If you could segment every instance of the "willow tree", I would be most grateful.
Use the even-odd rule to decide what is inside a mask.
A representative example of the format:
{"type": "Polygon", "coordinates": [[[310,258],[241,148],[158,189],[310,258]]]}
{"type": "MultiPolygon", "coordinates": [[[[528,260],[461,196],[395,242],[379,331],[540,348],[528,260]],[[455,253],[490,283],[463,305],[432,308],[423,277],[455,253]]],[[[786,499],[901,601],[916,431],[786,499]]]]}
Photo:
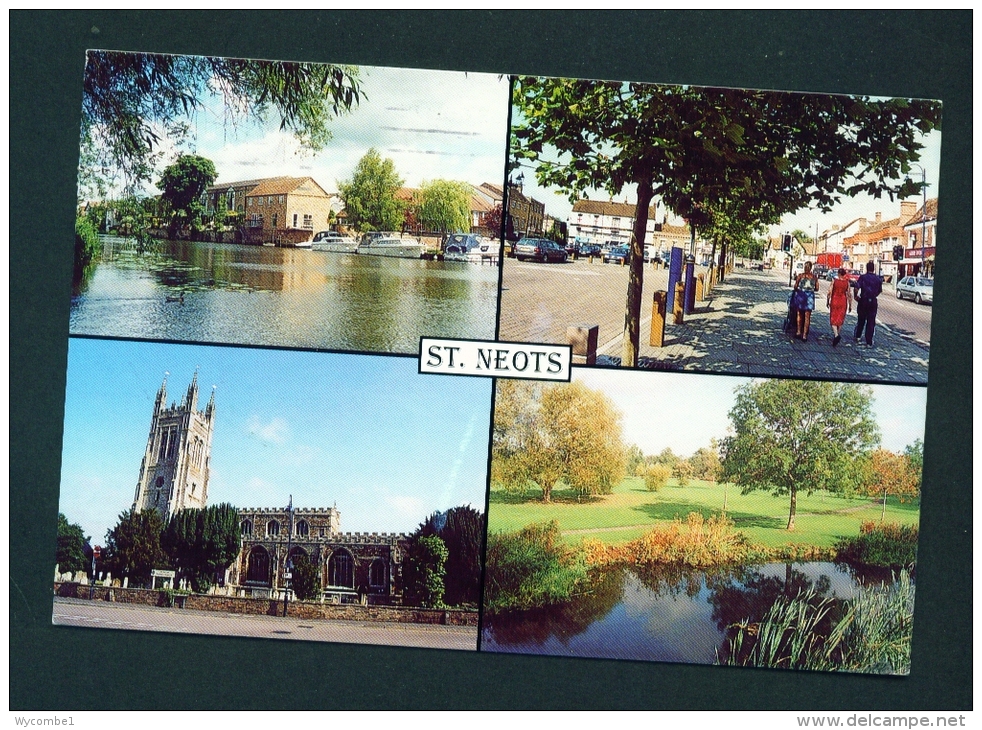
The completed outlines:
{"type": "Polygon", "coordinates": [[[630,269],[626,301],[622,365],[635,367],[638,358],[645,236],[649,205],[654,197],[690,223],[694,240],[696,230],[711,223],[714,208],[751,224],[770,222],[784,214],[810,206],[827,211],[843,197],[861,193],[907,197],[919,190],[919,185],[903,179],[923,145],[920,136],[940,126],[940,104],[931,101],[804,94],[517,76],[513,88],[514,120],[511,145],[517,162],[532,160],[539,183],[566,191],[572,201],[594,189],[619,196],[624,188],[633,188],[636,197],[630,269]]]}
{"type": "Polygon", "coordinates": [[[778,496],[789,495],[790,503],[787,530],[794,530],[798,491],[824,491],[846,493],[857,491],[864,482],[867,458],[879,441],[879,432],[871,411],[872,392],[867,386],[829,382],[780,380],[769,380],[737,387],[735,403],[729,414],[733,434],[721,441],[722,461],[722,478],[740,486],[744,494],[757,490],[767,490],[778,496]]]}

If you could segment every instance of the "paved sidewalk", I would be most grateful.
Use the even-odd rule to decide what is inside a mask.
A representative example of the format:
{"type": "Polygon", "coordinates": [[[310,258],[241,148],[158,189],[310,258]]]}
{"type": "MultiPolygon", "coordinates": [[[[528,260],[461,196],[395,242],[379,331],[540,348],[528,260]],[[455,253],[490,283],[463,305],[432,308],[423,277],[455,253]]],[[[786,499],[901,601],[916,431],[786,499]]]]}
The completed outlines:
{"type": "MultiPolygon", "coordinates": [[[[817,308],[812,317],[809,341],[802,342],[783,332],[789,290],[786,272],[756,271],[734,269],[704,302],[697,302],[696,311],[686,316],[683,325],[672,324],[671,314],[665,328],[665,346],[658,348],[648,346],[651,303],[647,296],[641,327],[642,339],[640,368],[714,372],[759,376],[777,375],[810,378],[927,384],[929,347],[883,324],[877,323],[874,348],[867,348],[864,341],[854,342],[852,336],[856,321],[855,309],[846,319],[840,344],[834,349],[831,345],[832,334],[823,290],[817,298],[817,308]]],[[[598,365],[619,365],[622,337],[600,343],[598,365]]]]}

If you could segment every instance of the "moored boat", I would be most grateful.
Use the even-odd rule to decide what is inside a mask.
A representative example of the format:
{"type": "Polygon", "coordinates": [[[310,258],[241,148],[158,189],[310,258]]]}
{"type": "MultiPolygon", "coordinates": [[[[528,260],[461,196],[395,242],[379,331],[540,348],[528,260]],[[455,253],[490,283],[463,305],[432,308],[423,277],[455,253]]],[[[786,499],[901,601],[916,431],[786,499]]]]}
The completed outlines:
{"type": "Polygon", "coordinates": [[[406,258],[421,258],[425,250],[425,246],[416,239],[409,237],[401,237],[397,234],[384,234],[380,235],[374,234],[363,237],[357,248],[357,253],[362,254],[406,258]]]}
{"type": "Polygon", "coordinates": [[[312,250],[326,252],[335,252],[348,253],[355,252],[358,247],[358,242],[351,237],[343,236],[339,233],[335,231],[321,231],[314,236],[310,245],[312,250]]]}

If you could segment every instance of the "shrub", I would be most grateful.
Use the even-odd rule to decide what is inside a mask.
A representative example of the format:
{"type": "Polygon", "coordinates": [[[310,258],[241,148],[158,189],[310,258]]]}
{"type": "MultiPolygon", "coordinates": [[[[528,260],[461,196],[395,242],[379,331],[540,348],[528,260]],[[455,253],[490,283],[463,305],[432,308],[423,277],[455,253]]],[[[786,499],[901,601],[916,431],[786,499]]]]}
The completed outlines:
{"type": "Polygon", "coordinates": [[[643,477],[645,485],[648,491],[656,492],[666,485],[672,473],[671,468],[664,464],[652,464],[644,467],[643,477]]]}
{"type": "Polygon", "coordinates": [[[626,545],[628,561],[641,566],[658,563],[686,565],[692,567],[704,567],[745,562],[754,554],[754,548],[744,534],[733,529],[733,522],[723,515],[713,516],[706,520],[699,512],[690,512],[684,524],[679,518],[666,527],[655,529],[626,545]]]}
{"type": "Polygon", "coordinates": [[[99,248],[99,241],[96,228],[87,216],[77,216],[75,224],[75,244],[74,259],[76,269],[80,270],[87,266],[98,252],[99,248]]]}
{"type": "Polygon", "coordinates": [[[859,537],[853,538],[844,538],[837,543],[838,559],[845,562],[874,566],[899,568],[915,564],[919,528],[895,523],[885,523],[865,522],[861,525],[859,537]]]}
{"type": "Polygon", "coordinates": [[[488,541],[485,588],[485,608],[491,612],[510,609],[526,609],[565,601],[572,595],[577,586],[586,580],[586,567],[580,554],[562,543],[558,522],[531,524],[516,532],[491,534],[488,541]]]}

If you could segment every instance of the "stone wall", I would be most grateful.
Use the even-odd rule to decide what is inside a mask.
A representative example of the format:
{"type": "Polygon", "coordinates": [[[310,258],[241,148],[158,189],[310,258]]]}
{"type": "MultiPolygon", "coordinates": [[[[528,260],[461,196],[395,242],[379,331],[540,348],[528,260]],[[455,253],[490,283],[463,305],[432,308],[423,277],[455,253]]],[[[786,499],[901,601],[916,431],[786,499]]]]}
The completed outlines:
{"type": "MultiPolygon", "coordinates": [[[[174,608],[240,614],[283,616],[283,601],[274,599],[246,598],[192,594],[169,594],[165,591],[128,588],[92,587],[76,583],[54,582],[54,594],[60,597],[90,599],[90,590],[95,593],[92,599],[153,606],[168,606],[172,596],[174,608]]],[[[426,609],[388,606],[336,605],[317,602],[289,601],[288,612],[290,617],[312,620],[348,620],[458,626],[478,626],[478,615],[476,611],[426,609]]]]}

